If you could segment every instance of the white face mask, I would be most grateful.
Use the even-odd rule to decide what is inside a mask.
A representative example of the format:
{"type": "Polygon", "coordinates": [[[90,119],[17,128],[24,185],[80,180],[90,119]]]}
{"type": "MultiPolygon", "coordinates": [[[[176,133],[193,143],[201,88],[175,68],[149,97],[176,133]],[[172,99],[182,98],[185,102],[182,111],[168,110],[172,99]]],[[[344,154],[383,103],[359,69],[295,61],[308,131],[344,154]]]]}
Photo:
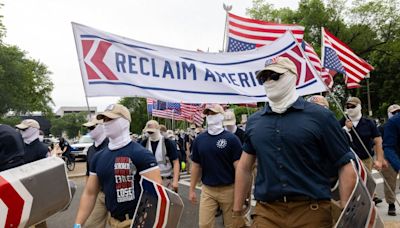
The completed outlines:
{"type": "Polygon", "coordinates": [[[267,96],[269,100],[269,104],[272,110],[277,113],[284,113],[298,98],[296,90],[296,84],[297,76],[292,73],[288,71],[282,75],[280,77],[277,81],[273,80],[265,81],[263,85],[267,96]]]}
{"type": "Polygon", "coordinates": [[[361,105],[359,104],[357,104],[355,108],[349,109],[347,109],[345,110],[351,120],[359,120],[361,117],[362,116],[361,111],[361,105]]]}
{"type": "Polygon", "coordinates": [[[131,141],[129,133],[129,129],[130,123],[129,121],[121,117],[120,117],[104,123],[104,131],[105,135],[110,139],[108,147],[112,150],[115,150],[123,147],[130,143],[131,141]]]}
{"type": "Polygon", "coordinates": [[[237,126],[235,125],[228,125],[224,127],[226,128],[225,129],[230,132],[233,133],[235,133],[237,129],[237,126]]]}
{"type": "Polygon", "coordinates": [[[43,135],[39,135],[39,141],[42,142],[43,142],[44,138],[44,136],[43,135]]]}
{"type": "Polygon", "coordinates": [[[161,137],[161,135],[160,130],[156,130],[154,133],[150,134],[149,133],[149,137],[150,141],[159,141],[161,137]]]}
{"type": "Polygon", "coordinates": [[[24,142],[27,144],[29,144],[38,138],[39,138],[39,129],[32,127],[30,127],[23,131],[21,131],[21,134],[24,142]]]}
{"type": "Polygon", "coordinates": [[[390,112],[388,112],[388,119],[392,118],[394,115],[390,112]]]}
{"type": "Polygon", "coordinates": [[[224,118],[223,114],[217,113],[219,114],[213,115],[209,115],[206,117],[207,125],[207,130],[209,134],[213,135],[217,135],[221,133],[224,129],[223,126],[222,122],[223,123],[224,118]]]}
{"type": "Polygon", "coordinates": [[[106,137],[104,130],[104,126],[102,124],[98,124],[94,129],[89,132],[89,136],[96,142],[94,142],[96,147],[97,147],[103,142],[106,137]]]}

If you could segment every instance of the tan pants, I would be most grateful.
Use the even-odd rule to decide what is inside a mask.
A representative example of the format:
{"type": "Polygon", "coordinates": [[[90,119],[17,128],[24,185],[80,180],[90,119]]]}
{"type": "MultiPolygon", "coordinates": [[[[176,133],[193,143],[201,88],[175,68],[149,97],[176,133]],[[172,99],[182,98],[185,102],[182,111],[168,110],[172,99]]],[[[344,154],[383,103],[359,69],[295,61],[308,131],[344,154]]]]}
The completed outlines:
{"type": "Polygon", "coordinates": [[[370,172],[372,171],[373,165],[373,159],[371,158],[366,158],[368,159],[363,159],[362,161],[364,165],[368,170],[370,172]]]}
{"type": "Polygon", "coordinates": [[[289,227],[326,228],[332,228],[331,201],[320,201],[316,203],[313,203],[305,201],[299,202],[291,202],[283,203],[285,202],[263,203],[257,202],[254,212],[253,219],[254,222],[252,227],[257,228],[262,228],[269,227],[267,228],[282,227],[289,227]]]}
{"type": "Polygon", "coordinates": [[[110,216],[109,216],[108,220],[109,224],[111,227],[112,228],[130,228],[132,221],[132,219],[127,219],[123,221],[122,222],[110,216]]]}
{"type": "Polygon", "coordinates": [[[223,218],[225,227],[232,227],[232,214],[233,204],[234,188],[233,184],[228,186],[215,187],[207,186],[203,184],[202,186],[202,190],[200,198],[199,221],[199,228],[211,228],[215,226],[215,216],[218,206],[222,210],[223,214],[223,218]]]}
{"type": "Polygon", "coordinates": [[[396,191],[396,183],[398,174],[389,163],[388,166],[388,167],[384,169],[382,169],[382,174],[385,179],[390,187],[390,189],[388,188],[386,184],[384,184],[384,189],[385,199],[388,204],[390,204],[395,203],[396,199],[394,194],[391,193],[394,192],[393,193],[396,191]],[[390,190],[392,190],[392,192],[391,192],[390,190]]]}
{"type": "Polygon", "coordinates": [[[105,195],[104,193],[100,191],[97,197],[94,208],[88,219],[85,224],[85,227],[90,228],[104,228],[106,225],[108,213],[105,204],[105,195]]]}

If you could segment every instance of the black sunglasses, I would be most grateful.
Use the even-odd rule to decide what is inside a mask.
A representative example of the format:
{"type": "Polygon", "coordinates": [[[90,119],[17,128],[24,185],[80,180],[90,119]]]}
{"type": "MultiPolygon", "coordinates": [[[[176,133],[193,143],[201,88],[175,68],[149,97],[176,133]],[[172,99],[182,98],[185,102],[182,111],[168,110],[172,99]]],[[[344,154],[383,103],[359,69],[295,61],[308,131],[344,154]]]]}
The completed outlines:
{"type": "Polygon", "coordinates": [[[346,109],[352,109],[356,108],[356,105],[350,104],[346,104],[346,109]]]}
{"type": "Polygon", "coordinates": [[[86,128],[89,130],[90,130],[90,131],[95,129],[96,125],[92,126],[86,128]]]}
{"type": "Polygon", "coordinates": [[[279,80],[281,75],[283,74],[279,73],[276,72],[271,71],[269,71],[271,72],[267,72],[261,75],[259,78],[260,83],[262,84],[266,81],[272,80],[277,81],[279,80]]]}

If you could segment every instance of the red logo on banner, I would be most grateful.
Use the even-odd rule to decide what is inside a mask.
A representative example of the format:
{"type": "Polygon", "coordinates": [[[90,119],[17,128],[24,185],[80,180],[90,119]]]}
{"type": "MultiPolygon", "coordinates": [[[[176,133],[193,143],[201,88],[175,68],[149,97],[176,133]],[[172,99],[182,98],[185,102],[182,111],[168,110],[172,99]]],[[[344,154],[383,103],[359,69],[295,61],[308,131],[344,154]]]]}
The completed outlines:
{"type": "Polygon", "coordinates": [[[98,46],[92,44],[94,44],[94,40],[81,40],[82,44],[84,61],[86,70],[88,77],[89,80],[96,79],[101,79],[99,75],[87,62],[91,62],[95,68],[99,69],[98,70],[106,79],[111,80],[118,80],[118,79],[115,75],[108,67],[104,62],[103,60],[109,48],[111,47],[112,43],[104,41],[99,41],[98,46]],[[85,59],[88,55],[88,54],[93,48],[97,48],[96,49],[92,57],[88,60],[85,59]]]}
{"type": "MultiPolygon", "coordinates": [[[[8,208],[8,210],[6,213],[7,217],[6,218],[5,227],[18,227],[20,224],[23,211],[24,204],[25,202],[24,200],[9,182],[7,182],[1,175],[0,177],[0,200],[3,201],[8,208]]],[[[2,216],[1,210],[0,212],[0,216],[2,216]]]]}

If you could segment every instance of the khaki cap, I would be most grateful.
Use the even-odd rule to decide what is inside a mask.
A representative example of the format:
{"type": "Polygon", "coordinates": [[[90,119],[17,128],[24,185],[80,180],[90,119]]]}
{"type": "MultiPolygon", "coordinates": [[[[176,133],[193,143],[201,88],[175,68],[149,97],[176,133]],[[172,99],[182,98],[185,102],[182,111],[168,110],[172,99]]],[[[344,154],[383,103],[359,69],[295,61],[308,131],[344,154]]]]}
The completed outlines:
{"type": "Polygon", "coordinates": [[[149,120],[146,124],[144,131],[147,132],[155,132],[160,129],[160,126],[158,122],[154,120],[149,120]]]}
{"type": "Polygon", "coordinates": [[[355,97],[349,97],[346,103],[347,104],[351,104],[356,105],[360,104],[361,106],[361,100],[359,98],[355,97]]]}
{"type": "Polygon", "coordinates": [[[396,104],[392,104],[394,105],[389,106],[387,111],[389,112],[387,113],[393,113],[391,112],[399,111],[400,110],[400,106],[396,104]]]}
{"type": "Polygon", "coordinates": [[[308,100],[309,102],[318,104],[327,107],[325,108],[329,108],[329,104],[326,98],[320,95],[315,95],[308,98],[308,100]]]}
{"type": "Polygon", "coordinates": [[[203,114],[206,114],[208,110],[212,111],[216,113],[219,113],[224,114],[224,110],[221,105],[217,104],[207,104],[203,112],[203,114]]]}
{"type": "Polygon", "coordinates": [[[96,118],[99,120],[103,119],[106,117],[110,118],[111,119],[115,119],[120,117],[124,118],[130,122],[131,122],[131,118],[129,110],[124,106],[120,104],[111,104],[113,105],[109,105],[105,110],[105,111],[97,115],[96,118]]]}
{"type": "Polygon", "coordinates": [[[288,71],[292,72],[293,74],[297,75],[297,69],[295,64],[289,58],[285,57],[276,57],[278,58],[268,59],[265,64],[265,68],[259,72],[257,74],[256,78],[258,79],[261,75],[267,71],[273,71],[282,74],[288,71]]]}
{"type": "Polygon", "coordinates": [[[166,134],[167,136],[167,138],[171,138],[175,137],[175,135],[173,131],[171,130],[167,130],[166,134]]]}
{"type": "Polygon", "coordinates": [[[40,125],[39,124],[36,120],[32,119],[26,119],[24,120],[19,124],[15,126],[17,128],[22,130],[31,127],[35,128],[40,129],[40,125]]]}
{"type": "Polygon", "coordinates": [[[81,124],[85,127],[91,127],[96,125],[99,124],[103,123],[103,122],[102,118],[101,120],[98,120],[96,116],[95,116],[91,118],[91,120],[83,124],[81,124]]]}
{"type": "Polygon", "coordinates": [[[224,126],[231,125],[236,125],[236,118],[234,112],[230,110],[226,110],[228,111],[225,111],[224,115],[224,119],[223,124],[224,126]]]}

